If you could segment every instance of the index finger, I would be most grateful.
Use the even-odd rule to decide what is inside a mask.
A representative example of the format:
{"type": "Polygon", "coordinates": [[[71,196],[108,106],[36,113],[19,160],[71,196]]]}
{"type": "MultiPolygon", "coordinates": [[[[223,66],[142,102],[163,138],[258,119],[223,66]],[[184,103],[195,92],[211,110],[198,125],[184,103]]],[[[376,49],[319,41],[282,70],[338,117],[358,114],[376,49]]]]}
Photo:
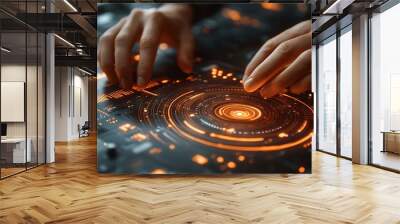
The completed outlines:
{"type": "Polygon", "coordinates": [[[142,36],[140,42],[140,60],[138,65],[137,84],[140,86],[145,86],[150,79],[152,74],[154,62],[155,60],[159,44],[162,30],[162,21],[163,21],[161,13],[153,13],[150,17],[148,23],[144,26],[142,36]]]}

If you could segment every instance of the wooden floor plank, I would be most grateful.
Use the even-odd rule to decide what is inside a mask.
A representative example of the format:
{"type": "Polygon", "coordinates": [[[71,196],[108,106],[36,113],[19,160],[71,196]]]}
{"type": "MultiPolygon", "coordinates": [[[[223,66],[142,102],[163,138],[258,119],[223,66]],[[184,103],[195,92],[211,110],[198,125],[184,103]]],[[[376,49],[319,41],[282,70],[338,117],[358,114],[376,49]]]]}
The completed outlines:
{"type": "Polygon", "coordinates": [[[56,144],[56,163],[42,166],[0,181],[0,223],[212,223],[400,223],[400,175],[368,166],[355,165],[348,161],[318,152],[313,152],[313,175],[233,175],[221,177],[211,176],[142,176],[124,175],[120,176],[99,174],[96,171],[96,140],[94,136],[65,144],[56,144]]]}

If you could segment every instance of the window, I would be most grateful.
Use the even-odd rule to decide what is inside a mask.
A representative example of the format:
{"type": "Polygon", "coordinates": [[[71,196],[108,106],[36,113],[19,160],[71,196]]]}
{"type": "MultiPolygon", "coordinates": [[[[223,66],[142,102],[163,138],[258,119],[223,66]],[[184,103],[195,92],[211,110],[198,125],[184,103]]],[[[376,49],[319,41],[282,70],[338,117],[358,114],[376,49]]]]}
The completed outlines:
{"type": "Polygon", "coordinates": [[[340,142],[340,154],[345,157],[352,158],[352,35],[351,26],[349,26],[343,30],[342,30],[340,38],[340,89],[340,142]]]}
{"type": "Polygon", "coordinates": [[[397,170],[400,170],[400,102],[399,98],[400,94],[400,67],[399,58],[400,46],[398,41],[400,38],[400,32],[397,27],[400,20],[400,3],[381,13],[374,14],[371,20],[371,73],[371,81],[370,114],[371,126],[370,135],[372,143],[371,148],[371,161],[373,164],[397,170]]]}
{"type": "MultiPolygon", "coordinates": [[[[0,12],[0,45],[1,49],[0,66],[0,90],[1,94],[0,101],[0,118],[2,137],[0,147],[0,178],[4,178],[11,175],[18,173],[45,163],[45,71],[44,67],[45,63],[45,35],[34,28],[31,27],[6,13],[0,12]]],[[[23,12],[32,13],[39,13],[43,10],[41,6],[44,5],[44,1],[36,1],[32,2],[22,1],[10,1],[0,3],[0,7],[7,6],[13,9],[19,8],[21,14],[18,16],[28,15],[23,12]]]]}
{"type": "Polygon", "coordinates": [[[318,71],[318,87],[317,91],[318,97],[317,96],[318,130],[317,137],[318,145],[316,149],[332,153],[336,153],[337,144],[336,137],[337,130],[336,119],[336,78],[337,74],[336,63],[336,36],[333,36],[325,42],[319,45],[317,55],[318,71]]]}

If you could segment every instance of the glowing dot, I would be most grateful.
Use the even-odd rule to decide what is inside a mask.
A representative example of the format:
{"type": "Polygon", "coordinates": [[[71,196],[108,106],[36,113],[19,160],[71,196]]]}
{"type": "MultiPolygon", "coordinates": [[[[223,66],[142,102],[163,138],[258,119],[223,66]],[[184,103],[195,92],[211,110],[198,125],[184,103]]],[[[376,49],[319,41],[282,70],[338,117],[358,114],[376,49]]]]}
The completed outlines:
{"type": "Polygon", "coordinates": [[[160,154],[161,153],[161,149],[157,147],[154,147],[150,149],[149,152],[149,153],[153,155],[156,154],[160,154]]]}
{"type": "Polygon", "coordinates": [[[133,56],[134,61],[138,61],[137,62],[140,60],[140,56],[141,55],[137,54],[133,56]]]}
{"type": "Polygon", "coordinates": [[[146,135],[145,135],[141,133],[136,133],[138,134],[134,134],[131,138],[133,140],[140,142],[146,139],[147,138],[146,135]]]}
{"type": "Polygon", "coordinates": [[[143,111],[146,113],[148,112],[148,111],[145,107],[143,111]]]}
{"type": "Polygon", "coordinates": [[[164,84],[169,82],[169,80],[165,79],[166,80],[163,80],[160,82],[164,84]]]}
{"type": "Polygon", "coordinates": [[[284,132],[282,132],[278,134],[279,139],[280,138],[284,138],[288,137],[288,134],[284,132]]]}
{"type": "Polygon", "coordinates": [[[223,74],[223,71],[221,70],[219,70],[217,74],[220,78],[223,74]]]}
{"type": "Polygon", "coordinates": [[[226,74],[227,77],[230,77],[234,74],[231,73],[226,74]]]}
{"type": "Polygon", "coordinates": [[[227,167],[231,169],[237,168],[236,167],[236,163],[231,161],[227,163],[227,167]]]}
{"type": "Polygon", "coordinates": [[[169,147],[169,149],[173,150],[177,147],[173,144],[170,144],[169,147]]]}
{"type": "Polygon", "coordinates": [[[168,124],[168,128],[171,128],[173,126],[170,124],[168,124]]]}
{"type": "Polygon", "coordinates": [[[188,115],[191,117],[194,117],[196,115],[192,113],[193,114],[188,115]]]}
{"type": "Polygon", "coordinates": [[[203,165],[207,163],[208,163],[208,159],[202,155],[198,154],[197,154],[193,156],[192,159],[193,162],[199,164],[199,165],[203,165]]]}
{"type": "Polygon", "coordinates": [[[168,48],[169,47],[168,44],[164,43],[162,43],[159,45],[159,49],[164,50],[168,48]]]}
{"type": "Polygon", "coordinates": [[[301,165],[298,169],[299,174],[300,173],[304,173],[305,172],[305,168],[302,166],[301,165]]]}
{"type": "Polygon", "coordinates": [[[217,162],[219,163],[223,163],[224,162],[224,158],[222,156],[218,156],[216,159],[217,162]]]}
{"type": "Polygon", "coordinates": [[[152,172],[151,170],[151,174],[166,174],[166,171],[164,169],[158,168],[156,170],[155,168],[152,172]]]}
{"type": "Polygon", "coordinates": [[[275,3],[261,3],[261,7],[266,10],[275,11],[280,11],[282,9],[282,5],[275,3]]]}
{"type": "Polygon", "coordinates": [[[218,77],[215,75],[213,75],[212,78],[214,78],[214,79],[218,77]]]}
{"type": "Polygon", "coordinates": [[[124,124],[120,126],[119,127],[120,130],[124,132],[129,132],[127,131],[132,130],[137,126],[132,125],[128,123],[124,124]]]}
{"type": "Polygon", "coordinates": [[[238,79],[235,77],[233,77],[232,80],[235,81],[238,79]]]}
{"type": "Polygon", "coordinates": [[[224,76],[221,78],[226,79],[227,79],[227,76],[224,76]]]}
{"type": "Polygon", "coordinates": [[[239,11],[232,9],[226,9],[223,11],[223,15],[228,18],[234,21],[239,21],[241,19],[241,15],[239,11]]]}
{"type": "Polygon", "coordinates": [[[216,68],[212,68],[211,73],[212,75],[216,75],[218,71],[216,68]]]}
{"type": "Polygon", "coordinates": [[[239,155],[238,158],[239,161],[242,162],[245,160],[245,156],[243,155],[239,155]]]}
{"type": "Polygon", "coordinates": [[[225,130],[229,133],[231,133],[235,132],[235,129],[234,128],[229,128],[225,130]]]}

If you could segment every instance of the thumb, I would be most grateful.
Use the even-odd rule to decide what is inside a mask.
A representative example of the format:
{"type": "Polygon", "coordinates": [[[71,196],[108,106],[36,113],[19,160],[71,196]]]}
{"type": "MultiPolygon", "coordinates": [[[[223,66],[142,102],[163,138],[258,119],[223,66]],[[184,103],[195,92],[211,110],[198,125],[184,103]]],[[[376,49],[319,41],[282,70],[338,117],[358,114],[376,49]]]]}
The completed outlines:
{"type": "Polygon", "coordinates": [[[177,58],[178,65],[183,72],[190,73],[192,72],[193,63],[194,51],[194,39],[190,28],[183,30],[180,36],[179,41],[178,47],[177,58]]]}

